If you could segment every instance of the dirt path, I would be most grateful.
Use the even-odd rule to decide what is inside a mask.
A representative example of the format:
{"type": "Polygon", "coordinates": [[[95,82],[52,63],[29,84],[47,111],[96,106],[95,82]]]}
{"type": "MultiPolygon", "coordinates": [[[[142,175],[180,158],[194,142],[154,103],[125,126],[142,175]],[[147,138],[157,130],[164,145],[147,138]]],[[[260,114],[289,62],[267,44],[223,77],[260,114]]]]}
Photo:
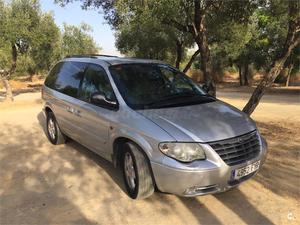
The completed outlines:
{"type": "MultiPolygon", "coordinates": [[[[300,224],[299,188],[300,184],[299,146],[300,108],[297,99],[286,97],[289,101],[284,102],[280,101],[266,102],[260,105],[253,117],[258,123],[260,130],[268,140],[270,149],[267,161],[262,170],[254,179],[243,184],[238,188],[225,193],[194,198],[183,198],[171,195],[156,193],[148,199],[139,201],[130,200],[125,193],[120,173],[107,162],[85,148],[74,142],[59,147],[51,145],[46,138],[41,126],[44,122],[39,101],[39,94],[23,96],[11,106],[0,105],[0,224],[144,224],[263,224],[300,224]]],[[[244,104],[245,99],[232,95],[225,95],[222,99],[241,108],[244,104]]]]}

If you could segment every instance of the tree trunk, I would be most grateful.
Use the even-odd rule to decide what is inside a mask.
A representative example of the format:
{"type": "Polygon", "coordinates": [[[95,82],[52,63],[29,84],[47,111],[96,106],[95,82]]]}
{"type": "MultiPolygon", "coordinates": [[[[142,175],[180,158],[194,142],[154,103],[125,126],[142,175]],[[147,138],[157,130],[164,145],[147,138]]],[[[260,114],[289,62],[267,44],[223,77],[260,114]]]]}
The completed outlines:
{"type": "Polygon", "coordinates": [[[249,66],[248,62],[245,62],[244,67],[244,72],[243,76],[244,82],[244,86],[249,86],[248,78],[249,76],[249,66]]]}
{"type": "Polygon", "coordinates": [[[12,74],[15,72],[17,64],[17,48],[15,43],[13,43],[11,44],[11,48],[12,60],[10,70],[5,72],[2,76],[3,83],[6,90],[6,94],[5,101],[10,101],[10,102],[14,100],[13,97],[12,89],[10,85],[9,80],[12,74]]]}
{"type": "Polygon", "coordinates": [[[194,52],[194,53],[191,57],[189,61],[183,70],[183,73],[186,73],[190,68],[195,59],[199,54],[200,53],[200,49],[198,49],[198,50],[194,52]]]}
{"type": "Polygon", "coordinates": [[[293,49],[300,43],[300,38],[299,36],[296,40],[292,39],[287,42],[288,48],[285,48],[285,49],[282,55],[275,61],[274,65],[269,72],[262,80],[255,90],[254,91],[251,97],[246,105],[242,111],[246,113],[250,116],[257,106],[265,91],[265,88],[270,86],[274,81],[281,71],[286,60],[290,54],[293,49]]]}
{"type": "Polygon", "coordinates": [[[6,94],[5,101],[12,102],[13,100],[13,95],[11,87],[8,80],[5,78],[3,78],[3,83],[6,90],[6,94]]]}
{"type": "Polygon", "coordinates": [[[29,81],[32,82],[33,82],[33,78],[36,73],[33,71],[32,70],[29,74],[29,81]]]}
{"type": "Polygon", "coordinates": [[[11,67],[9,72],[9,76],[10,76],[15,72],[17,64],[17,48],[15,43],[13,43],[12,42],[11,47],[12,60],[11,67]]]}
{"type": "Polygon", "coordinates": [[[213,96],[216,96],[216,86],[214,80],[212,76],[212,67],[211,62],[210,51],[206,34],[206,29],[204,21],[206,15],[202,14],[201,13],[198,7],[200,7],[200,2],[199,0],[195,0],[195,26],[198,31],[194,35],[195,42],[197,43],[199,50],[200,48],[201,62],[201,69],[203,73],[205,83],[209,90],[208,93],[213,96]]]}
{"type": "Polygon", "coordinates": [[[254,111],[263,95],[266,87],[268,87],[272,84],[283,68],[284,64],[294,48],[300,43],[300,36],[297,37],[296,34],[300,28],[300,17],[298,11],[299,9],[297,1],[289,1],[289,26],[287,35],[283,50],[274,62],[273,66],[266,76],[262,80],[253,93],[247,104],[244,107],[243,111],[249,115],[254,111]]]}
{"type": "Polygon", "coordinates": [[[249,64],[246,62],[244,62],[238,65],[239,72],[239,76],[240,86],[248,86],[249,84],[248,78],[249,74],[249,64]]]}
{"type": "Polygon", "coordinates": [[[242,67],[239,63],[237,66],[238,66],[239,74],[239,80],[240,86],[243,86],[242,71],[242,67]]]}
{"type": "Polygon", "coordinates": [[[205,32],[201,32],[200,35],[200,39],[197,43],[199,47],[200,51],[201,59],[201,69],[203,73],[205,83],[207,86],[209,90],[209,92],[208,93],[213,96],[216,96],[216,87],[215,82],[212,76],[212,69],[211,62],[210,51],[208,45],[207,38],[205,32]]]}
{"type": "Polygon", "coordinates": [[[32,74],[34,73],[30,74],[29,79],[30,82],[33,82],[33,78],[34,74],[32,74]]]}
{"type": "MultiPolygon", "coordinates": [[[[212,70],[210,52],[207,39],[206,32],[205,21],[204,23],[205,18],[206,8],[202,6],[204,5],[202,0],[194,0],[194,19],[192,24],[188,23],[184,25],[180,23],[175,20],[168,20],[167,18],[164,20],[166,24],[173,24],[174,27],[182,32],[186,33],[190,33],[193,37],[194,40],[197,45],[201,55],[201,69],[203,73],[205,82],[209,90],[209,94],[216,96],[216,86],[214,80],[212,76],[212,70]]],[[[193,61],[191,60],[183,71],[186,72],[189,67],[193,61]]],[[[197,54],[194,54],[192,58],[193,60],[197,54]]],[[[191,15],[185,15],[188,17],[191,15]]]]}
{"type": "Polygon", "coordinates": [[[285,86],[288,87],[290,82],[291,72],[293,68],[294,64],[293,66],[293,63],[291,63],[288,68],[288,73],[285,86]]]}
{"type": "Polygon", "coordinates": [[[179,69],[182,58],[183,48],[182,49],[183,43],[183,42],[179,40],[176,40],[176,60],[175,64],[176,68],[178,68],[179,69]]]}

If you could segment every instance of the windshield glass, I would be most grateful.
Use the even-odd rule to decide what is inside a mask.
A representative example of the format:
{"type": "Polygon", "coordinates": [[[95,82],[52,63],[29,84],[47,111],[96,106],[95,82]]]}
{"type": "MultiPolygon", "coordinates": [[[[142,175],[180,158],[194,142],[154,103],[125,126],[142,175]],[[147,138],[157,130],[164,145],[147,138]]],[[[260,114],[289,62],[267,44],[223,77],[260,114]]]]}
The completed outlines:
{"type": "Polygon", "coordinates": [[[216,100],[214,98],[208,95],[200,88],[198,84],[193,81],[181,72],[167,65],[159,64],[141,64],[123,64],[110,66],[110,71],[115,82],[122,96],[127,104],[134,109],[144,109],[157,108],[172,107],[205,103],[216,100]]]}

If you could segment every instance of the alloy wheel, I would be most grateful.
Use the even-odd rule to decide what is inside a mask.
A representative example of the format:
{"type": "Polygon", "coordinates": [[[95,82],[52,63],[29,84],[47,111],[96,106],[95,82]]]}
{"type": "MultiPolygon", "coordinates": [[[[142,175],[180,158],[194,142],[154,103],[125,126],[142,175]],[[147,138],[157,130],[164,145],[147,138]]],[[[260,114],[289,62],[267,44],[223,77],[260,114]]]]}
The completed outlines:
{"type": "Polygon", "coordinates": [[[56,136],[55,122],[54,122],[52,118],[49,118],[48,125],[48,131],[51,139],[54,140],[56,136]]]}
{"type": "Polygon", "coordinates": [[[125,153],[124,162],[124,167],[126,180],[130,189],[134,190],[136,186],[136,174],[135,172],[133,160],[131,154],[128,152],[125,153]]]}

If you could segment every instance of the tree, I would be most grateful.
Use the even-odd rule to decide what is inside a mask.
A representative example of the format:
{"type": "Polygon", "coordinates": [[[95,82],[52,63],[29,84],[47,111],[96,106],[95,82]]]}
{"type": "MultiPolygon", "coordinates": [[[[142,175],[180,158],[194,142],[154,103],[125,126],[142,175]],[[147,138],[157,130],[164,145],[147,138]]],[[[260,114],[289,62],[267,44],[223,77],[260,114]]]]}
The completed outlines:
{"type": "Polygon", "coordinates": [[[77,26],[64,24],[63,32],[62,37],[62,56],[72,55],[77,54],[93,54],[97,53],[101,50],[100,49],[95,42],[89,33],[92,31],[91,27],[88,25],[83,23],[79,26],[77,26]]]}
{"type": "Polygon", "coordinates": [[[99,48],[89,33],[91,29],[88,25],[84,24],[77,27],[64,24],[64,30],[63,37],[51,13],[42,13],[38,0],[14,0],[10,1],[0,0],[0,77],[3,82],[6,89],[6,100],[12,101],[13,97],[12,90],[10,86],[9,81],[14,73],[19,72],[25,72],[31,75],[49,70],[53,63],[63,56],[70,54],[90,54],[99,52],[99,48]]]}
{"type": "Polygon", "coordinates": [[[164,22],[172,25],[183,32],[192,36],[194,41],[198,48],[198,50],[194,53],[200,52],[201,59],[200,66],[204,76],[205,83],[209,87],[211,95],[215,95],[216,91],[216,86],[212,74],[212,61],[210,47],[214,38],[208,34],[210,33],[217,21],[222,23],[230,21],[245,22],[251,13],[255,1],[221,1],[223,0],[215,1],[196,0],[182,1],[176,1],[166,0],[164,1],[157,1],[159,6],[161,4],[163,7],[156,6],[157,9],[161,8],[162,10],[158,11],[159,13],[165,15],[163,20],[164,22]]]}
{"type": "Polygon", "coordinates": [[[33,34],[33,41],[31,45],[28,54],[29,59],[30,57],[30,62],[28,67],[27,72],[31,75],[35,74],[39,72],[48,71],[53,64],[55,62],[60,59],[61,51],[61,34],[58,26],[55,24],[53,16],[51,13],[45,13],[40,16],[40,21],[37,28],[33,34]]]}
{"type": "MultiPolygon", "coordinates": [[[[139,17],[146,9],[151,17],[157,19],[157,26],[167,26],[172,29],[176,29],[186,37],[191,38],[198,48],[191,57],[190,61],[184,71],[186,71],[191,65],[196,56],[200,53],[201,57],[201,69],[204,75],[205,82],[210,88],[211,94],[215,95],[215,83],[212,77],[212,65],[209,44],[208,29],[207,25],[209,20],[213,19],[217,15],[222,15],[224,20],[233,19],[242,21],[249,16],[254,4],[257,1],[231,1],[221,0],[217,1],[205,0],[163,0],[141,1],[137,0],[129,1],[80,0],[83,4],[83,8],[100,8],[104,11],[105,17],[110,24],[117,30],[119,25],[128,20],[128,18],[139,17]]],[[[73,0],[55,0],[63,5],[73,2],[73,0]]]]}
{"type": "MultiPolygon", "coordinates": [[[[116,34],[116,45],[122,54],[143,58],[156,59],[166,61],[178,68],[179,68],[182,61],[185,57],[186,49],[191,46],[193,42],[180,32],[175,29],[160,23],[158,19],[152,16],[145,5],[143,10],[135,15],[137,16],[132,16],[118,23],[116,34]]],[[[122,14],[126,14],[131,12],[124,11],[122,14]]]]}
{"type": "Polygon", "coordinates": [[[39,20],[39,16],[40,10],[39,6],[38,1],[34,0],[14,0],[8,5],[3,1],[0,2],[1,13],[0,26],[1,37],[1,41],[3,48],[7,51],[8,46],[10,46],[10,57],[5,57],[4,62],[8,62],[6,64],[2,63],[2,68],[0,74],[4,83],[6,90],[6,100],[12,101],[13,99],[12,91],[8,80],[10,79],[12,74],[15,72],[17,65],[18,54],[25,53],[28,49],[33,40],[33,34],[38,24],[39,20]],[[10,66],[8,61],[11,61],[10,66]]]}
{"type": "Polygon", "coordinates": [[[300,64],[300,45],[296,46],[290,56],[286,62],[285,66],[288,70],[287,69],[286,83],[286,87],[288,87],[290,82],[290,79],[293,73],[299,72],[300,64]]]}
{"type": "Polygon", "coordinates": [[[300,13],[299,15],[300,6],[299,2],[290,0],[288,6],[288,29],[286,38],[282,49],[275,59],[272,66],[267,75],[263,78],[258,86],[257,86],[248,102],[243,109],[244,112],[250,115],[254,111],[263,95],[265,91],[265,89],[271,85],[282,70],[286,61],[295,47],[299,45],[300,41],[300,34],[299,36],[300,28],[300,13]]]}
{"type": "MultiPolygon", "coordinates": [[[[215,29],[210,29],[208,34],[211,40],[211,47],[213,66],[213,70],[221,70],[225,67],[232,66],[233,64],[237,65],[239,71],[240,85],[248,85],[248,66],[251,61],[250,53],[253,50],[252,45],[252,39],[256,32],[250,18],[250,22],[246,23],[241,23],[234,21],[219,22],[215,21],[213,25],[209,25],[215,29]]],[[[222,18],[217,19],[221,20],[222,18]]]]}

